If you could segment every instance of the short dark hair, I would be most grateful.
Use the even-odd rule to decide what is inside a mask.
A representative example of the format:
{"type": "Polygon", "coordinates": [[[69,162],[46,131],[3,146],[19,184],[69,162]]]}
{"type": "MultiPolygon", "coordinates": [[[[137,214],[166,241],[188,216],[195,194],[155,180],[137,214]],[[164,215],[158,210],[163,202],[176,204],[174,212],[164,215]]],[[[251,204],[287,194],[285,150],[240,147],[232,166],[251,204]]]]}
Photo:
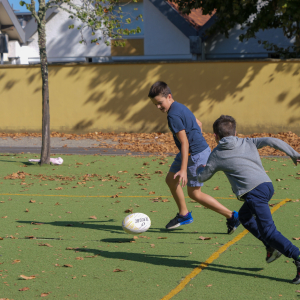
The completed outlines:
{"type": "Polygon", "coordinates": [[[166,83],[161,81],[156,81],[151,87],[148,96],[149,98],[153,98],[159,95],[166,97],[170,94],[172,95],[171,91],[167,84],[166,83]]]}
{"type": "Polygon", "coordinates": [[[213,130],[216,135],[221,139],[224,137],[231,136],[235,136],[236,130],[236,122],[234,118],[230,116],[226,115],[222,115],[214,122],[213,126],[213,130]]]}

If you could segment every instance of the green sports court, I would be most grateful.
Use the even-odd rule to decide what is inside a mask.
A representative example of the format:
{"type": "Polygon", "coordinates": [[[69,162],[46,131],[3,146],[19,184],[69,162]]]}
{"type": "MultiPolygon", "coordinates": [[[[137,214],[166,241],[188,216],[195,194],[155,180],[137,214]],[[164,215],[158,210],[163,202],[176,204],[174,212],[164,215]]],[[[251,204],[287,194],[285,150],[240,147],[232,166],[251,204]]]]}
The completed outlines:
{"type": "MultiPolygon", "coordinates": [[[[165,225],[176,212],[175,204],[164,180],[173,157],[163,156],[138,156],[62,155],[64,162],[62,166],[47,165],[41,167],[37,164],[28,162],[29,158],[36,158],[35,154],[1,154],[0,159],[0,217],[1,221],[0,260],[1,287],[0,297],[6,299],[33,299],[43,297],[51,299],[230,299],[234,297],[238,299],[299,299],[300,286],[290,284],[296,272],[292,259],[282,257],[269,265],[265,261],[266,251],[262,244],[240,226],[233,235],[227,235],[226,220],[221,216],[187,198],[188,208],[193,211],[194,222],[172,231],[164,230],[165,225]],[[122,219],[131,212],[143,212],[151,218],[152,225],[148,231],[138,236],[129,235],[122,230],[122,219]]],[[[273,181],[276,193],[270,203],[277,229],[300,248],[299,168],[294,166],[291,160],[283,157],[262,158],[265,170],[273,181]]],[[[230,210],[238,210],[242,203],[235,199],[225,175],[218,173],[204,185],[203,191],[215,197],[230,210]]]]}

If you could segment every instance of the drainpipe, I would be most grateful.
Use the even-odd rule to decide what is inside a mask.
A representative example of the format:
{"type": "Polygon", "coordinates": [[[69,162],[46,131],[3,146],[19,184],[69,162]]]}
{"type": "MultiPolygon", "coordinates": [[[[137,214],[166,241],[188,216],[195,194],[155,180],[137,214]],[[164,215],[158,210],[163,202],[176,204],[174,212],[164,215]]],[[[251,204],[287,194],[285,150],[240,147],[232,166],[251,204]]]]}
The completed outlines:
{"type": "Polygon", "coordinates": [[[3,53],[8,53],[8,36],[4,34],[1,33],[1,26],[0,29],[0,46],[1,62],[1,66],[3,63],[3,53]]]}
{"type": "Polygon", "coordinates": [[[205,50],[205,42],[202,38],[201,47],[201,60],[206,60],[205,53],[206,55],[205,50]]]}
{"type": "Polygon", "coordinates": [[[190,53],[192,54],[193,60],[197,60],[198,57],[201,53],[201,40],[200,36],[189,36],[190,44],[190,53]]]}

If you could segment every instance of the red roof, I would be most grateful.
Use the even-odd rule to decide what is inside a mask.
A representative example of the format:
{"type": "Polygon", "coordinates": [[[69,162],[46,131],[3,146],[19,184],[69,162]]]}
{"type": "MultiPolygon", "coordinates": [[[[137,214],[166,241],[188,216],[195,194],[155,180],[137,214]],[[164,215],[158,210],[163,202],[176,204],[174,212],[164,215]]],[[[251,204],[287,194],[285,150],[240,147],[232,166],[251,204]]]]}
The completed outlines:
{"type": "Polygon", "coordinates": [[[192,9],[190,14],[188,15],[186,15],[179,11],[178,6],[177,4],[172,2],[168,1],[169,5],[171,6],[184,18],[195,28],[198,29],[204,25],[213,15],[214,13],[211,15],[203,15],[201,9],[192,9]]]}

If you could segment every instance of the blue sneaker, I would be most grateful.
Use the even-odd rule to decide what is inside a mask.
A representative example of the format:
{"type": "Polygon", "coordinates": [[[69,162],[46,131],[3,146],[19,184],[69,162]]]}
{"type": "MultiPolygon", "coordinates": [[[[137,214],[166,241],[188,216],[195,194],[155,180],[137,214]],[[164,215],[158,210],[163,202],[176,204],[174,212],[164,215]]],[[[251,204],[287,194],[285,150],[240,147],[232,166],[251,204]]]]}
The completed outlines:
{"type": "Polygon", "coordinates": [[[166,229],[173,229],[179,227],[179,226],[189,224],[193,222],[193,218],[191,214],[191,212],[190,212],[186,215],[188,216],[182,216],[177,213],[176,217],[169,222],[166,226],[166,229]]]}
{"type": "Polygon", "coordinates": [[[228,230],[228,232],[227,232],[229,235],[233,233],[237,228],[240,224],[239,218],[238,216],[238,212],[234,211],[233,213],[233,217],[229,219],[227,219],[227,223],[226,223],[228,230]]]}

